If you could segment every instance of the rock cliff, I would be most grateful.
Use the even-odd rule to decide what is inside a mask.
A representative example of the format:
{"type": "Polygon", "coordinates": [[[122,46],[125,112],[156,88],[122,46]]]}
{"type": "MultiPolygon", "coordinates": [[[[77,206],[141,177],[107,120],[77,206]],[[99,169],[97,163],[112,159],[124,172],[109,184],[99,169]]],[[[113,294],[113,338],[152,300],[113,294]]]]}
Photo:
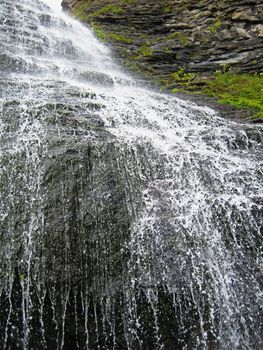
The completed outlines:
{"type": "MultiPolygon", "coordinates": [[[[62,7],[81,20],[91,25],[99,38],[111,45],[116,56],[123,60],[125,65],[130,68],[152,78],[163,86],[167,87],[171,90],[175,88],[180,88],[186,91],[202,91],[207,90],[207,82],[214,78],[215,72],[230,72],[234,74],[261,73],[263,68],[263,0],[222,0],[218,1],[206,0],[199,1],[195,0],[166,0],[162,1],[152,0],[63,0],[62,7]]],[[[232,98],[231,103],[245,105],[244,96],[238,102],[232,98]]],[[[219,96],[215,88],[210,95],[219,96]]],[[[247,85],[247,79],[238,84],[247,85]]],[[[261,79],[259,86],[263,85],[261,79]]],[[[255,86],[255,81],[250,83],[255,86]]],[[[230,91],[234,89],[231,85],[230,91]]],[[[249,94],[245,92],[245,97],[249,94]]]]}
{"type": "Polygon", "coordinates": [[[160,2],[155,0],[128,0],[124,1],[116,0],[86,0],[82,1],[74,0],[63,0],[63,9],[69,9],[83,20],[93,24],[95,28],[100,29],[105,32],[105,39],[111,43],[120,56],[135,59],[142,68],[160,75],[167,74],[183,68],[190,72],[208,72],[220,69],[225,65],[232,68],[236,72],[255,72],[262,71],[263,65],[263,4],[261,0],[215,1],[210,0],[196,1],[179,0],[175,1],[168,0],[160,2]]]}

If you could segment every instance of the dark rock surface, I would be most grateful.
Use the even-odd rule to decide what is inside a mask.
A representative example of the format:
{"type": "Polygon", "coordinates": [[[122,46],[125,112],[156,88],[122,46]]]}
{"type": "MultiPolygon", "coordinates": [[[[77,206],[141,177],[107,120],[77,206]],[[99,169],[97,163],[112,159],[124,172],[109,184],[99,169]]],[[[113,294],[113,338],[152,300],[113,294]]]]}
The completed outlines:
{"type": "Polygon", "coordinates": [[[135,64],[141,70],[161,79],[165,76],[182,68],[189,72],[199,73],[205,75],[220,69],[230,68],[234,73],[247,72],[261,72],[263,67],[263,2],[259,0],[236,1],[224,0],[215,2],[210,0],[196,1],[176,0],[178,1],[136,0],[121,1],[117,0],[88,0],[84,1],[72,0],[63,0],[62,4],[64,9],[72,12],[75,16],[101,30],[106,34],[103,39],[110,42],[117,56],[123,58],[128,66],[135,64]]]}
{"type": "MultiPolygon", "coordinates": [[[[263,222],[261,202],[262,185],[262,128],[221,119],[212,111],[170,96],[128,84],[122,72],[116,72],[103,48],[89,31],[62,14],[51,11],[39,0],[2,0],[0,8],[0,46],[2,50],[0,69],[1,113],[0,170],[0,348],[4,350],[85,350],[122,350],[261,349],[263,342],[262,312],[263,307],[261,262],[262,232],[263,222]],[[84,39],[78,34],[82,28],[84,39]]],[[[120,14],[120,9],[110,9],[120,14]]]]}

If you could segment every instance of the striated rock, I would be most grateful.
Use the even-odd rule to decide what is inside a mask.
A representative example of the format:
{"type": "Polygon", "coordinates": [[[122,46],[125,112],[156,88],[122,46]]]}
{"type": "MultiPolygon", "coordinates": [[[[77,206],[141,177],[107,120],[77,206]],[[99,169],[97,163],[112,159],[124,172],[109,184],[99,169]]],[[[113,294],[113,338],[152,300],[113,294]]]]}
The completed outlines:
{"type": "Polygon", "coordinates": [[[63,0],[62,5],[64,10],[68,10],[73,8],[79,1],[80,0],[63,0]]]}
{"type": "Polygon", "coordinates": [[[255,16],[251,15],[251,11],[248,12],[244,11],[239,11],[235,12],[232,16],[232,19],[235,20],[247,21],[254,22],[258,22],[259,20],[260,19],[255,16]]]}
{"type": "Polygon", "coordinates": [[[229,30],[225,29],[223,30],[219,33],[219,37],[221,41],[227,40],[231,40],[233,37],[232,33],[229,30]]]}
{"type": "Polygon", "coordinates": [[[173,0],[165,0],[161,2],[154,0],[130,0],[124,1],[114,0],[62,0],[63,8],[93,27],[98,34],[103,33],[103,40],[110,43],[116,57],[129,67],[133,69],[137,69],[159,81],[174,71],[183,69],[187,72],[193,72],[208,75],[217,70],[222,69],[222,65],[228,64],[228,69],[238,73],[245,72],[261,72],[263,65],[263,31],[262,18],[263,8],[261,0],[225,0],[216,2],[209,0],[199,1],[173,0]]]}
{"type": "Polygon", "coordinates": [[[235,31],[238,36],[243,39],[252,39],[252,37],[245,29],[237,27],[236,29],[235,27],[235,31]]]}
{"type": "Polygon", "coordinates": [[[262,24],[258,24],[260,25],[256,25],[254,28],[254,32],[255,30],[258,34],[258,37],[263,38],[263,25],[262,24]]]}

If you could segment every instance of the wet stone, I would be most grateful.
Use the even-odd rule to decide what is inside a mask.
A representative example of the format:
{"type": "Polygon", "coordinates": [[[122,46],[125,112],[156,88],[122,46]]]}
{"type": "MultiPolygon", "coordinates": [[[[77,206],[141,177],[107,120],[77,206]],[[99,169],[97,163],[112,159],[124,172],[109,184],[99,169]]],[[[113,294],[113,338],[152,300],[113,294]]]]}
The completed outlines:
{"type": "MultiPolygon", "coordinates": [[[[259,309],[263,304],[261,289],[262,281],[261,265],[262,225],[262,127],[223,120],[212,109],[147,89],[119,69],[110,57],[108,49],[95,38],[90,30],[69,18],[50,9],[42,1],[22,0],[2,0],[0,16],[18,18],[26,30],[7,31],[4,23],[0,24],[4,31],[0,86],[1,149],[0,156],[0,344],[3,349],[92,349],[132,349],[255,349],[262,341],[263,327],[259,309]],[[28,69],[22,62],[35,62],[28,69]],[[35,40],[42,50],[34,50],[35,40]]],[[[207,9],[199,2],[188,7],[207,9]]],[[[150,9],[149,2],[142,7],[150,9]]],[[[137,24],[146,21],[141,17],[137,24]]],[[[158,12],[160,4],[153,9],[158,12]]],[[[17,26],[11,21],[8,26],[17,26]]]]}

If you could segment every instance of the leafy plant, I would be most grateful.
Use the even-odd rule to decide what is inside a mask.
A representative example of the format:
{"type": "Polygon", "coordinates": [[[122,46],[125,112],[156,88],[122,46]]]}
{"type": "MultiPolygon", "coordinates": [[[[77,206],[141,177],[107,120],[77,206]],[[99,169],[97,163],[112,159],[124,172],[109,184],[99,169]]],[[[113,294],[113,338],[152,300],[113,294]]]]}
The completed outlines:
{"type": "Polygon", "coordinates": [[[234,106],[238,108],[249,108],[254,110],[257,117],[263,118],[263,76],[260,74],[236,74],[216,72],[214,77],[215,78],[206,82],[205,92],[209,95],[218,97],[220,102],[229,104],[234,106]]]}

